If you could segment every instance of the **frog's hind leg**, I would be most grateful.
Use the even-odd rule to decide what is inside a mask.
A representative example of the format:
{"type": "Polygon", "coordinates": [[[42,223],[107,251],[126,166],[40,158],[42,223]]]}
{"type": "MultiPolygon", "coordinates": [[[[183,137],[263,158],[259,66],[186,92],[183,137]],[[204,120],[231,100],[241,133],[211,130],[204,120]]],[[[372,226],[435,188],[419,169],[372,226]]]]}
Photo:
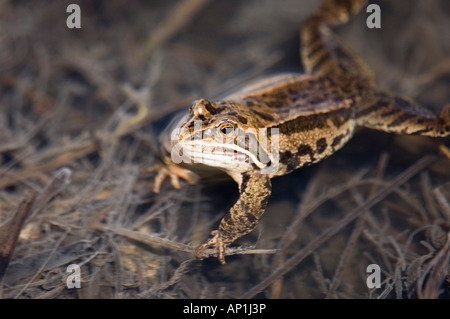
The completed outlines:
{"type": "Polygon", "coordinates": [[[434,137],[444,137],[450,135],[450,105],[445,106],[437,116],[423,108],[413,101],[404,97],[397,96],[382,92],[378,92],[374,97],[371,103],[359,108],[356,113],[356,121],[357,125],[393,133],[412,135],[420,135],[434,137]]]}
{"type": "Polygon", "coordinates": [[[365,81],[369,86],[374,86],[374,78],[372,73],[363,61],[333,33],[330,28],[347,22],[351,16],[356,15],[366,3],[366,0],[326,0],[304,24],[301,31],[301,56],[304,68],[306,73],[322,75],[330,74],[336,76],[348,76],[357,77],[365,81]]]}
{"type": "Polygon", "coordinates": [[[209,248],[216,248],[219,260],[222,264],[225,264],[225,249],[237,239],[249,233],[255,228],[266,208],[271,192],[271,182],[268,175],[254,171],[249,173],[245,173],[239,176],[235,176],[235,180],[239,183],[240,195],[238,200],[221,221],[218,229],[212,232],[213,237],[195,251],[198,258],[202,258],[205,251],[209,248]]]}

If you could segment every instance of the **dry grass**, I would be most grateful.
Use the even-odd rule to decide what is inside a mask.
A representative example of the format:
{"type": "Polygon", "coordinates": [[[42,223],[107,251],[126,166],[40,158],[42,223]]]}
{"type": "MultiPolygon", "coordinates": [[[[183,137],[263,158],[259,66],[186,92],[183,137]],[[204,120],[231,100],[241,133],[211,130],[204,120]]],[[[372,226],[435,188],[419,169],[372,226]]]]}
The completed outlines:
{"type": "MultiPolygon", "coordinates": [[[[191,250],[204,241],[237,197],[235,184],[201,184],[173,190],[167,182],[159,194],[152,194],[152,175],[145,170],[154,162],[159,143],[156,133],[164,116],[200,97],[211,98],[256,76],[281,71],[299,71],[297,31],[303,19],[313,10],[316,1],[156,1],[78,1],[82,9],[82,30],[70,30],[65,27],[67,1],[54,1],[44,6],[38,2],[0,1],[0,136],[0,256],[0,275],[10,256],[11,260],[0,285],[1,298],[216,298],[249,297],[282,298],[449,298],[450,164],[438,152],[433,142],[425,138],[396,136],[363,130],[342,150],[324,162],[273,180],[274,193],[258,229],[238,243],[258,248],[246,255],[229,256],[224,267],[214,259],[196,260],[191,250]],[[120,134],[114,134],[141,104],[150,110],[144,121],[120,134]],[[81,265],[82,289],[66,288],[66,267],[73,262],[81,265]],[[366,267],[375,262],[382,269],[382,289],[368,289],[366,267]],[[277,254],[262,253],[260,249],[277,250],[277,254]]],[[[364,13],[338,32],[374,69],[381,86],[415,98],[435,112],[449,101],[450,7],[446,1],[381,1],[382,29],[367,30],[364,13]]]]}

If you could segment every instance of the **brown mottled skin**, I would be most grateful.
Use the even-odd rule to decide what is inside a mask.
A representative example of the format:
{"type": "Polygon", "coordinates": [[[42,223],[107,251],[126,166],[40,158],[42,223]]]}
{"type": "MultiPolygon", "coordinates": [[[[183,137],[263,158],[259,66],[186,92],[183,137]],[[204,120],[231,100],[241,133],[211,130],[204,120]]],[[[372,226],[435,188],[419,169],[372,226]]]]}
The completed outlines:
{"type": "MultiPolygon", "coordinates": [[[[377,89],[372,75],[367,66],[346,47],[331,31],[330,27],[345,23],[353,15],[359,12],[366,2],[358,0],[326,0],[303,25],[301,32],[301,56],[307,75],[288,75],[275,77],[256,87],[231,96],[223,101],[211,102],[203,99],[196,102],[190,110],[190,117],[179,126],[185,130],[179,135],[178,142],[188,149],[193,146],[192,137],[200,132],[195,128],[194,121],[201,121],[201,132],[213,129],[225,139],[228,133],[238,135],[244,133],[250,134],[259,142],[261,137],[251,130],[257,128],[279,128],[279,165],[276,171],[266,174],[261,169],[274,164],[271,157],[269,162],[248,161],[249,155],[243,153],[247,161],[232,165],[232,160],[216,150],[220,139],[215,135],[195,141],[201,147],[202,151],[211,155],[211,160],[202,163],[224,170],[238,183],[240,195],[239,199],[221,221],[218,229],[212,232],[213,237],[197,249],[196,254],[200,259],[207,248],[213,247],[217,249],[220,262],[225,263],[224,254],[226,248],[238,238],[253,230],[265,210],[271,191],[270,178],[286,174],[296,169],[322,160],[341,148],[352,137],[356,125],[401,134],[413,134],[437,137],[450,136],[450,106],[445,107],[437,117],[406,98],[392,95],[377,89]]],[[[222,143],[225,148],[230,147],[239,154],[236,141],[222,143]]]]}

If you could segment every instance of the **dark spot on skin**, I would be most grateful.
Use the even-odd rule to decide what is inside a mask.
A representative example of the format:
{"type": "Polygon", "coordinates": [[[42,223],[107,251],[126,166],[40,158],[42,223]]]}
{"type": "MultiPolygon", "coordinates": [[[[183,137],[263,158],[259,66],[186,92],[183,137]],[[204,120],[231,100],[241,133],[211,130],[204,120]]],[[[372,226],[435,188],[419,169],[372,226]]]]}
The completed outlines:
{"type": "Polygon", "coordinates": [[[396,118],[395,120],[388,124],[388,127],[396,126],[403,123],[408,120],[416,116],[413,114],[404,113],[396,118]]]}
{"type": "MultiPolygon", "coordinates": [[[[301,45],[309,47],[313,45],[316,41],[320,41],[321,38],[319,33],[317,29],[312,29],[309,33],[309,37],[308,42],[304,41],[302,42],[305,42],[301,45]]],[[[309,18],[308,22],[314,23],[321,22],[321,17],[317,16],[313,16],[309,18]]]]}
{"type": "Polygon", "coordinates": [[[318,104],[323,102],[325,100],[321,98],[309,98],[307,101],[307,103],[312,104],[318,104]]]}
{"type": "Polygon", "coordinates": [[[273,121],[274,119],[270,114],[264,113],[257,111],[253,110],[253,112],[263,119],[267,121],[273,121]]]}
{"type": "Polygon", "coordinates": [[[263,199],[261,202],[261,208],[264,209],[265,209],[268,203],[269,197],[270,197],[268,193],[263,199]]]}
{"type": "Polygon", "coordinates": [[[220,103],[219,104],[217,108],[221,110],[227,107],[228,105],[229,104],[225,101],[221,101],[216,103],[220,103]]]}
{"type": "MultiPolygon", "coordinates": [[[[424,133],[429,132],[433,129],[431,128],[424,128],[426,129],[419,130],[412,133],[408,133],[411,134],[415,134],[413,135],[419,134],[419,135],[424,133]]],[[[407,132],[406,128],[405,130],[402,130],[402,133],[406,134],[406,130],[407,132]]]]}
{"type": "Polygon", "coordinates": [[[250,107],[254,106],[254,105],[253,101],[249,100],[245,100],[244,103],[245,106],[250,107]]]}
{"type": "Polygon", "coordinates": [[[296,169],[300,167],[300,159],[296,157],[292,157],[288,162],[286,166],[286,173],[291,172],[296,169]]]}
{"type": "Polygon", "coordinates": [[[382,108],[387,106],[388,104],[386,101],[380,100],[374,104],[373,105],[362,110],[358,112],[357,111],[356,117],[362,117],[370,114],[377,111],[382,108]]]}
{"type": "Polygon", "coordinates": [[[277,91],[274,95],[273,93],[273,98],[275,98],[277,100],[283,100],[287,98],[287,96],[285,92],[281,91],[277,91]]]}
{"type": "Polygon", "coordinates": [[[297,154],[301,156],[314,153],[310,145],[305,144],[301,144],[298,149],[297,154]]]}
{"type": "Polygon", "coordinates": [[[278,108],[284,105],[283,104],[281,101],[273,100],[275,101],[270,101],[266,102],[266,105],[269,107],[274,108],[278,108]]]}
{"type": "Polygon", "coordinates": [[[270,190],[271,188],[271,182],[269,178],[268,178],[265,180],[264,187],[266,190],[270,190]]]}
{"type": "Polygon", "coordinates": [[[205,104],[204,102],[204,105],[207,111],[212,115],[214,115],[218,113],[217,111],[210,102],[206,102],[205,104]]]}
{"type": "Polygon", "coordinates": [[[334,112],[331,114],[330,115],[330,119],[335,127],[339,128],[344,124],[346,124],[351,115],[352,111],[352,109],[350,108],[346,108],[334,112]]]}
{"type": "Polygon", "coordinates": [[[251,177],[247,174],[243,174],[242,177],[242,181],[240,186],[241,192],[244,192],[247,186],[248,182],[250,178],[251,177]]]}
{"type": "Polygon", "coordinates": [[[245,213],[245,215],[240,218],[239,218],[238,222],[240,223],[238,224],[242,224],[246,222],[246,220],[242,220],[248,215],[249,210],[249,206],[247,205],[245,201],[241,200],[240,201],[241,211],[245,213]]]}
{"type": "Polygon", "coordinates": [[[313,74],[317,72],[320,68],[326,62],[330,59],[328,52],[326,52],[326,54],[319,59],[314,65],[312,68],[311,73],[313,74]]]}
{"type": "Polygon", "coordinates": [[[226,111],[228,106],[226,103],[221,103],[216,109],[216,111],[218,114],[224,112],[222,111],[226,111]]]}
{"type": "Polygon", "coordinates": [[[299,89],[289,88],[288,91],[288,95],[291,100],[295,102],[296,101],[299,99],[304,99],[308,97],[308,96],[307,92],[304,91],[299,89]]]}
{"type": "Polygon", "coordinates": [[[246,214],[245,216],[248,222],[253,225],[254,223],[255,225],[258,221],[256,217],[254,215],[250,214],[246,214]]]}
{"type": "Polygon", "coordinates": [[[393,109],[380,115],[382,118],[391,116],[396,114],[402,111],[398,109],[393,109]]]}
{"type": "Polygon", "coordinates": [[[313,162],[315,161],[314,154],[314,152],[311,146],[306,144],[301,144],[298,149],[297,154],[297,155],[301,156],[308,155],[310,156],[310,161],[313,162]]]}
{"type": "Polygon", "coordinates": [[[358,91],[359,92],[363,91],[365,88],[366,87],[362,84],[364,83],[358,82],[356,86],[356,88],[358,91]]]}
{"type": "MultiPolygon", "coordinates": [[[[231,219],[231,214],[226,214],[223,219],[223,222],[225,222],[229,228],[233,228],[235,224],[232,218],[231,219]]],[[[219,226],[222,227],[222,226],[223,225],[219,226]]]]}
{"type": "Polygon", "coordinates": [[[325,150],[327,147],[327,145],[326,138],[320,138],[320,139],[316,141],[316,150],[318,154],[322,154],[325,150]]]}
{"type": "Polygon", "coordinates": [[[314,114],[302,117],[277,125],[276,128],[279,128],[280,134],[290,135],[295,134],[301,132],[312,130],[316,128],[320,129],[326,127],[327,125],[326,121],[326,117],[322,116],[319,114],[314,114]]]}
{"type": "Polygon", "coordinates": [[[292,159],[292,153],[289,151],[284,151],[286,152],[281,152],[280,155],[280,162],[284,164],[288,164],[286,163],[288,162],[291,157],[292,159]]]}
{"type": "Polygon", "coordinates": [[[332,144],[330,145],[334,148],[340,144],[342,140],[345,136],[344,134],[339,134],[341,135],[338,135],[334,138],[332,144]]]}
{"type": "Polygon", "coordinates": [[[246,118],[240,115],[238,115],[236,116],[239,122],[243,124],[247,124],[247,122],[248,122],[246,118]]]}
{"type": "Polygon", "coordinates": [[[285,165],[286,165],[286,172],[284,173],[288,173],[294,170],[299,167],[300,163],[300,159],[292,154],[290,151],[285,151],[287,152],[281,152],[280,155],[280,162],[285,165]]]}
{"type": "Polygon", "coordinates": [[[320,42],[319,41],[316,45],[308,48],[309,50],[308,55],[307,53],[307,58],[309,59],[315,55],[317,53],[323,49],[323,44],[320,42]]]}
{"type": "Polygon", "coordinates": [[[197,116],[201,121],[205,121],[206,119],[204,115],[202,114],[200,114],[197,116]]]}
{"type": "Polygon", "coordinates": [[[420,119],[417,120],[418,125],[419,124],[421,124],[425,121],[424,120],[420,118],[420,119]]]}

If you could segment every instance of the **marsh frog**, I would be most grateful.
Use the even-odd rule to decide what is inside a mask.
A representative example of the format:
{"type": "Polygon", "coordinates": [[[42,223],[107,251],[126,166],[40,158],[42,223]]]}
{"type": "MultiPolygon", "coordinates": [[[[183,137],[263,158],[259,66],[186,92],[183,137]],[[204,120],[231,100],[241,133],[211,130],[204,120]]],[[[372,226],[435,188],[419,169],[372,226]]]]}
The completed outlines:
{"type": "Polygon", "coordinates": [[[332,27],[345,23],[365,5],[365,0],[326,0],[304,23],[301,30],[301,56],[306,75],[286,74],[269,78],[238,93],[217,101],[202,99],[195,101],[186,116],[178,123],[176,132],[171,141],[172,152],[177,147],[182,157],[195,158],[193,162],[183,161],[187,168],[171,161],[157,176],[155,186],[157,192],[165,176],[170,176],[175,187],[179,176],[194,183],[194,176],[189,170],[189,165],[201,164],[218,168],[226,172],[239,185],[239,198],[220,222],[218,229],[212,232],[212,237],[196,250],[197,257],[202,258],[206,248],[216,248],[220,262],[225,263],[225,250],[232,243],[255,228],[266,208],[271,191],[271,178],[287,174],[298,168],[321,161],[341,148],[352,136],[356,127],[360,126],[395,133],[442,137],[450,135],[450,106],[445,107],[437,117],[409,99],[382,91],[376,87],[373,76],[369,69],[332,31],[332,27]]]}

